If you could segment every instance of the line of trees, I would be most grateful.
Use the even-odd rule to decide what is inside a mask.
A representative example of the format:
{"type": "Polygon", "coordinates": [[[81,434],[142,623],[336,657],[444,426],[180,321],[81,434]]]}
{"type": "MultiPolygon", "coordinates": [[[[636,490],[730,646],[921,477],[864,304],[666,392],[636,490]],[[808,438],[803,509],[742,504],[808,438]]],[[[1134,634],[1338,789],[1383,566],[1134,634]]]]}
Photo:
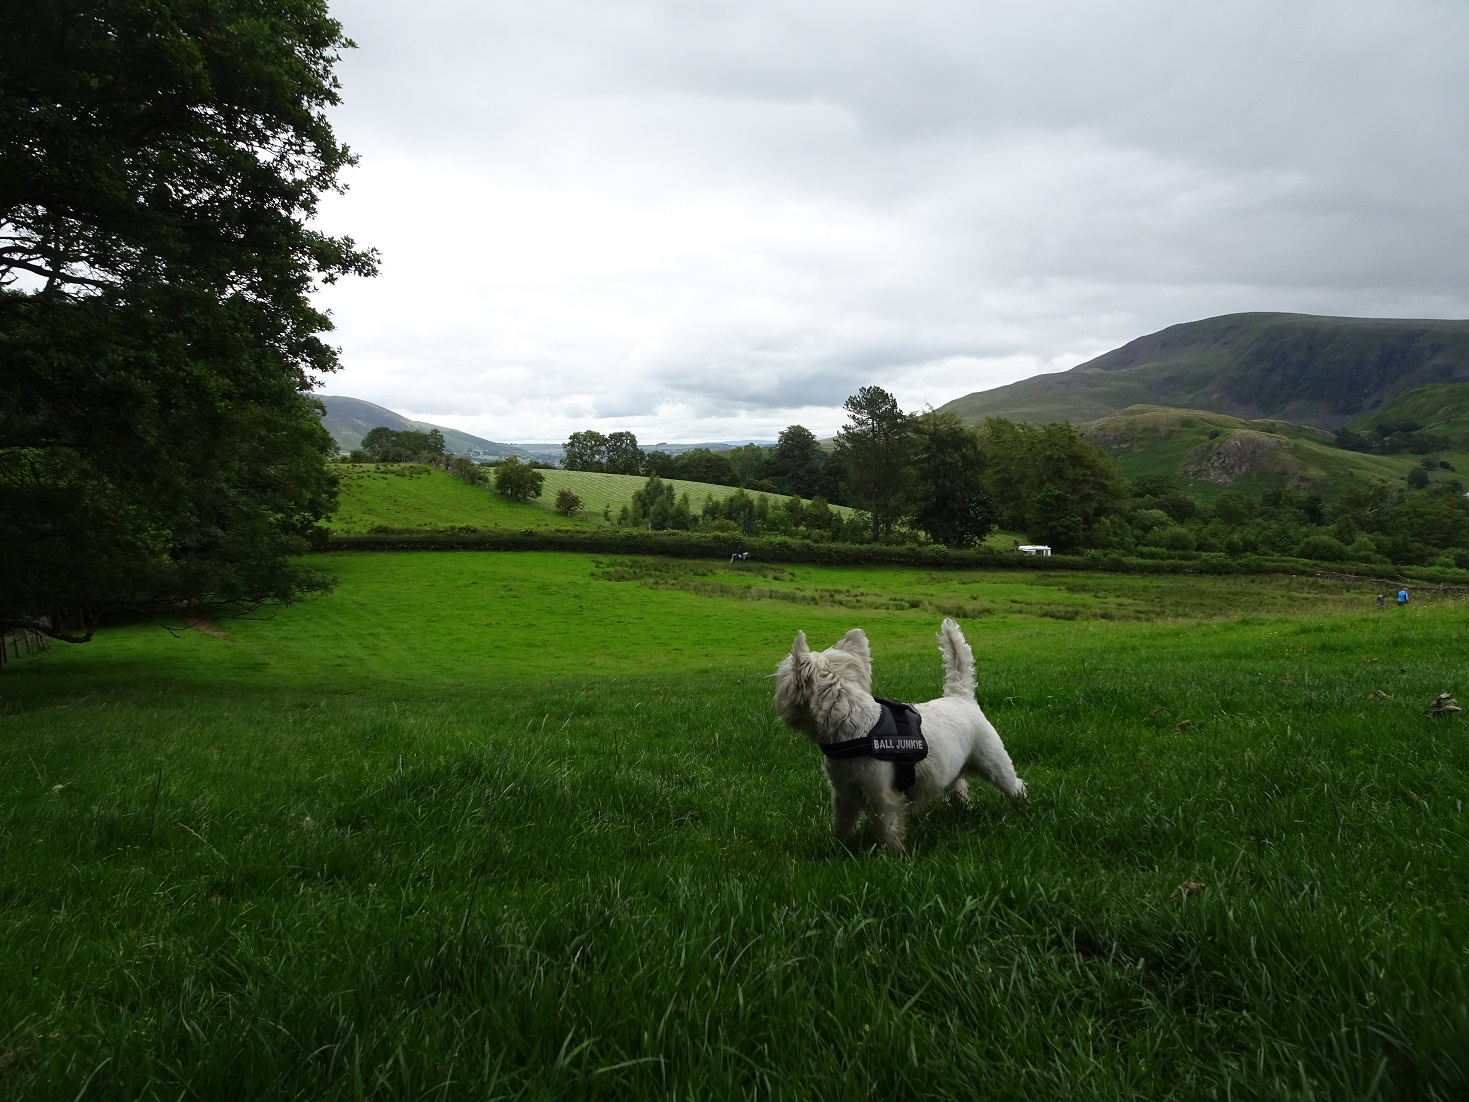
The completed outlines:
{"type": "MultiPolygon", "coordinates": [[[[1128,493],[1114,465],[1066,424],[1030,426],[993,418],[975,430],[948,413],[904,413],[891,393],[869,385],[845,401],[848,418],[828,453],[805,426],[788,426],[772,449],[749,445],[722,453],[697,448],[673,457],[657,452],[643,456],[641,472],[649,476],[648,484],[616,520],[624,526],[792,534],[808,538],[864,542],[922,537],[955,548],[973,546],[1000,524],[1042,540],[1063,551],[1080,550],[1102,517],[1124,510],[1128,493]],[[741,487],[724,499],[709,498],[697,512],[686,498],[675,499],[668,478],[741,487]],[[788,499],[772,507],[766,498],[746,491],[782,494],[788,499]],[[856,509],[847,519],[829,506],[833,502],[856,509]]],[[[597,433],[579,433],[568,452],[570,469],[590,469],[597,433]]],[[[623,465],[629,471],[635,461],[636,437],[624,436],[623,465]]]]}
{"type": "MultiPolygon", "coordinates": [[[[1425,457],[1400,488],[1380,486],[1348,493],[1332,504],[1299,489],[1276,487],[1251,495],[1230,489],[1210,502],[1200,501],[1167,477],[1143,477],[1127,483],[1111,460],[1065,423],[1033,425],[993,417],[972,428],[948,413],[904,413],[892,395],[876,386],[862,388],[845,402],[847,420],[828,451],[805,426],[790,425],[772,448],[749,445],[724,451],[692,449],[676,456],[643,452],[632,433],[577,433],[569,443],[567,468],[644,474],[647,481],[612,521],[623,527],[768,535],[851,543],[923,539],[957,548],[972,546],[1000,527],[1064,553],[1091,549],[1158,558],[1200,553],[1292,555],[1321,561],[1469,567],[1469,504],[1458,481],[1430,481],[1450,464],[1425,457]],[[734,493],[697,503],[674,491],[673,478],[735,487],[734,493]],[[830,503],[853,507],[846,516],[830,503]]],[[[439,465],[465,467],[458,475],[520,502],[540,496],[543,480],[534,465],[511,459],[489,467],[448,456],[439,465]]],[[[381,429],[382,456],[430,443],[381,429]]],[[[567,516],[582,506],[563,490],[556,507],[567,516]]],[[[1400,422],[1380,439],[1414,430],[1400,422]]]]}
{"type": "Polygon", "coordinates": [[[1378,423],[1371,433],[1359,433],[1348,430],[1337,431],[1335,439],[1337,446],[1346,450],[1387,455],[1403,453],[1426,455],[1431,452],[1446,450],[1452,447],[1453,441],[1447,436],[1426,431],[1417,419],[1405,419],[1400,421],[1378,423]]]}
{"type": "Polygon", "coordinates": [[[1380,485],[1348,491],[1331,504],[1306,489],[1270,488],[1253,495],[1229,489],[1209,502],[1199,502],[1165,477],[1146,477],[1132,482],[1128,510],[1104,519],[1092,533],[1091,546],[1153,557],[1189,552],[1287,555],[1321,561],[1372,564],[1469,566],[1469,506],[1460,483],[1452,480],[1417,488],[1380,485]]]}
{"type": "Polygon", "coordinates": [[[363,438],[359,448],[352,451],[349,457],[350,462],[394,463],[413,462],[441,464],[446,456],[446,442],[440,430],[432,429],[426,432],[410,430],[395,430],[382,426],[371,428],[363,438]]]}

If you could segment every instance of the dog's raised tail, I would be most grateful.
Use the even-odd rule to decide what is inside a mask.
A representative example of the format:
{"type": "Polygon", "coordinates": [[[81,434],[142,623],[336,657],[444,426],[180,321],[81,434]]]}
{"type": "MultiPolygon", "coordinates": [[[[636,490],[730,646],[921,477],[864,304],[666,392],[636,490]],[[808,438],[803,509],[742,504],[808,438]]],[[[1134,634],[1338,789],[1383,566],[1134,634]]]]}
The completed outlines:
{"type": "Polygon", "coordinates": [[[975,671],[972,651],[957,623],[952,618],[946,618],[942,623],[938,638],[946,673],[943,695],[963,697],[972,701],[975,697],[975,671]]]}

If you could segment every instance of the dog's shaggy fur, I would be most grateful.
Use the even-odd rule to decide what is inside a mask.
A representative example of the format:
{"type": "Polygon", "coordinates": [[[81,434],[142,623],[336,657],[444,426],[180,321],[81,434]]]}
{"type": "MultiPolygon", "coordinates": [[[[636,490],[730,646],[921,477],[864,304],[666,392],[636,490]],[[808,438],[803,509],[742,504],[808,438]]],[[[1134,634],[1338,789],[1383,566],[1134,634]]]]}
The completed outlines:
{"type": "MultiPolygon", "coordinates": [[[[943,696],[916,706],[930,752],[915,768],[917,781],[905,796],[894,787],[895,764],[870,757],[822,760],[832,792],[834,834],[845,844],[852,843],[863,810],[871,816],[881,844],[891,850],[903,849],[905,811],[946,792],[959,803],[968,803],[967,775],[976,774],[1013,800],[1023,799],[1026,791],[996,731],[976,702],[973,654],[956,622],[945,618],[937,636],[946,672],[943,696]]],[[[872,697],[870,644],[863,630],[854,629],[827,651],[811,652],[803,632],[798,632],[790,654],[777,665],[774,705],[783,723],[821,745],[866,736],[879,718],[881,707],[872,697]]]]}

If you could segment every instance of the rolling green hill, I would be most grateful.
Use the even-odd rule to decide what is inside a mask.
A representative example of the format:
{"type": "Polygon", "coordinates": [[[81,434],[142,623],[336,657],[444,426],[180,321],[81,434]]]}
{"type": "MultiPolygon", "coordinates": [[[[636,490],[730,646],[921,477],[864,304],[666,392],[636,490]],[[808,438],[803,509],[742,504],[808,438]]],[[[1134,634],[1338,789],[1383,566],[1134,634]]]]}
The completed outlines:
{"type": "Polygon", "coordinates": [[[416,464],[335,465],[342,484],[338,511],[327,522],[332,532],[363,533],[377,527],[408,530],[437,529],[456,527],[534,529],[592,526],[590,521],[564,518],[544,506],[512,503],[485,488],[472,486],[438,469],[416,464]]]}
{"type": "MultiPolygon", "coordinates": [[[[615,517],[646,482],[645,477],[543,469],[545,480],[541,497],[526,504],[511,503],[487,488],[472,486],[439,469],[417,464],[343,464],[332,467],[342,479],[339,509],[327,523],[334,533],[362,533],[377,527],[408,530],[460,527],[530,529],[602,526],[604,507],[615,517]],[[557,493],[564,487],[580,496],[584,506],[575,518],[567,519],[553,511],[557,493]]],[[[731,487],[673,480],[676,494],[688,493],[694,512],[700,511],[708,495],[720,500],[736,491],[731,487]]],[[[767,498],[772,505],[783,499],[778,495],[755,492],[750,496],[767,498]]],[[[847,507],[831,506],[845,516],[853,511],[847,507]]]]}
{"type": "Polygon", "coordinates": [[[940,408],[973,423],[991,415],[1031,422],[1091,421],[1139,404],[1216,412],[1247,419],[1276,418],[1322,428],[1339,428],[1355,418],[1369,417],[1410,391],[1432,384],[1469,382],[1469,321],[1334,318],[1280,313],[1242,313],[1176,325],[1141,338],[1066,372],[1043,375],[957,399],[940,408]]]}
{"type": "MultiPolygon", "coordinates": [[[[607,507],[615,517],[623,505],[631,504],[633,494],[644,486],[647,479],[641,476],[547,469],[542,472],[545,477],[544,492],[540,500],[545,508],[551,508],[560,489],[569,489],[581,498],[587,515],[599,517],[607,507]]],[[[688,494],[692,508],[697,514],[708,496],[720,501],[736,491],[734,487],[680,480],[665,480],[673,486],[676,495],[688,494]]],[[[771,505],[786,499],[781,495],[747,490],[751,497],[767,499],[771,505]]],[[[844,516],[849,516],[853,510],[843,506],[831,506],[844,516]]]]}
{"type": "MultiPolygon", "coordinates": [[[[1345,490],[1381,481],[1400,485],[1422,457],[1409,454],[1382,456],[1346,451],[1333,445],[1331,433],[1276,419],[1248,420],[1207,411],[1138,405],[1079,426],[1082,437],[1109,453],[1128,478],[1159,474],[1179,481],[1205,497],[1230,488],[1253,491],[1269,486],[1308,487],[1326,497],[1335,497],[1345,490]]],[[[1469,449],[1434,454],[1452,463],[1458,471],[1438,470],[1430,478],[1444,482],[1469,471],[1469,449]]]]}

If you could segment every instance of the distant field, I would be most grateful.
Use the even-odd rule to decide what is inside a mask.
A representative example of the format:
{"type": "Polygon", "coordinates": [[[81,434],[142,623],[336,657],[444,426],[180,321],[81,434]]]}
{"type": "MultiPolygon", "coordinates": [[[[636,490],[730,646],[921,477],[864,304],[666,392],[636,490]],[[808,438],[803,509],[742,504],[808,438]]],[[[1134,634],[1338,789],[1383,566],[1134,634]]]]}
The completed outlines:
{"type": "Polygon", "coordinates": [[[1453,1099],[1469,1096],[1469,727],[1422,712],[1445,689],[1469,699],[1469,606],[1442,596],[1379,612],[1365,589],[1303,577],[1214,577],[753,565],[558,554],[460,552],[316,555],[340,585],[321,600],[174,636],[149,623],[123,624],[0,673],[0,1096],[8,1098],[416,1098],[1453,1099]],[[945,613],[959,616],[976,653],[980,697],[1031,789],[1021,809],[976,785],[971,807],[931,806],[914,816],[909,855],[848,854],[831,840],[818,752],[771,714],[771,671],[799,627],[824,647],[858,624],[872,636],[876,692],[924,700],[942,683],[933,633],[945,613]]]}
{"type": "MultiPolygon", "coordinates": [[[[631,503],[632,495],[646,484],[646,477],[543,469],[545,480],[541,497],[523,505],[509,502],[485,487],[473,487],[435,468],[417,464],[341,464],[334,467],[341,477],[342,491],[338,511],[327,523],[334,532],[357,533],[380,527],[409,529],[455,527],[533,529],[603,526],[603,507],[609,508],[614,521],[623,505],[631,503]],[[583,500],[583,509],[569,520],[553,511],[558,490],[568,487],[583,500]]],[[[734,488],[701,483],[672,480],[676,493],[687,493],[696,514],[710,495],[719,500],[734,492],[734,488]]],[[[767,498],[773,505],[784,497],[756,492],[751,496],[767,498]]],[[[851,509],[833,506],[837,511],[850,516],[851,509]]]]}
{"type": "Polygon", "coordinates": [[[533,529],[590,527],[586,519],[567,519],[543,507],[509,502],[485,487],[474,487],[436,468],[415,464],[335,465],[342,481],[338,512],[327,522],[332,531],[346,533],[366,532],[375,527],[410,529],[455,527],[533,529]]]}
{"type": "MultiPolygon", "coordinates": [[[[558,490],[569,488],[583,500],[587,515],[600,519],[604,507],[610,508],[614,520],[622,506],[631,504],[633,494],[646,484],[647,477],[575,471],[545,470],[545,491],[540,504],[547,509],[553,506],[558,490]]],[[[693,512],[698,513],[708,496],[720,501],[736,491],[733,487],[679,480],[665,480],[672,484],[677,495],[688,494],[693,512]]],[[[772,505],[784,500],[785,496],[747,490],[753,498],[766,498],[772,505]]],[[[832,506],[843,515],[849,515],[853,511],[846,507],[832,506]]]]}

